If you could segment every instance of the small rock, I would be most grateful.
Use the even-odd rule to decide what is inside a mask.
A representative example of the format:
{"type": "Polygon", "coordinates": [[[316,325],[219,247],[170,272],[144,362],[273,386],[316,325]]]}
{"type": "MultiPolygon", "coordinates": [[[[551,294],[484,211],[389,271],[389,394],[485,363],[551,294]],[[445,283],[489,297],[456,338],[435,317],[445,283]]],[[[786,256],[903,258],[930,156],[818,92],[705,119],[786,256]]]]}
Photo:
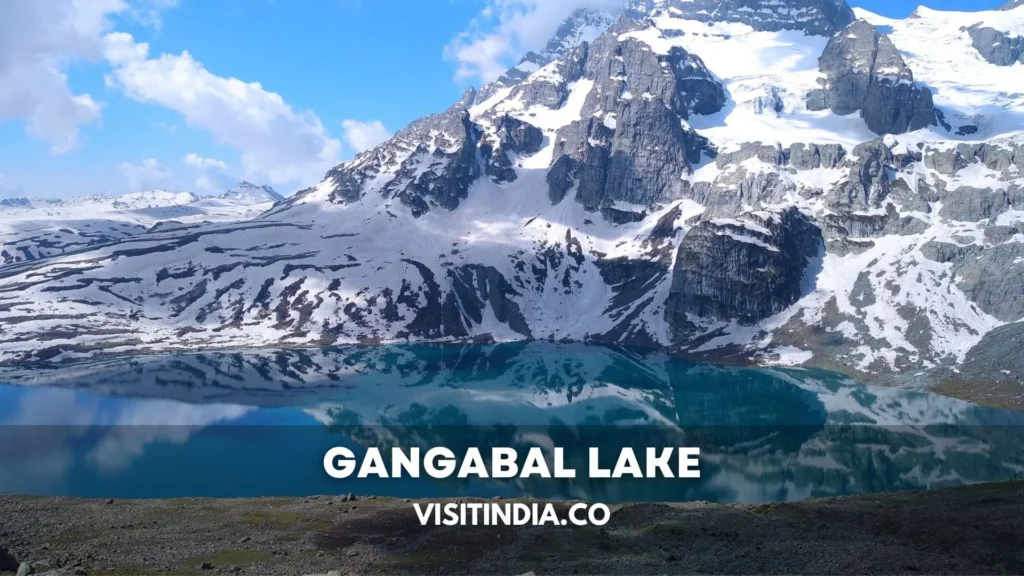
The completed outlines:
{"type": "Polygon", "coordinates": [[[111,505],[114,504],[114,500],[112,499],[108,499],[106,503],[107,505],[111,505]]]}
{"type": "Polygon", "coordinates": [[[356,550],[351,550],[346,553],[347,557],[355,557],[359,555],[359,552],[356,550]]]}
{"type": "Polygon", "coordinates": [[[203,570],[212,570],[214,567],[211,563],[207,562],[205,562],[200,565],[200,569],[203,570]]]}
{"type": "Polygon", "coordinates": [[[347,495],[348,501],[354,501],[357,499],[355,495],[352,493],[348,493],[347,495]]]}
{"type": "Polygon", "coordinates": [[[343,495],[341,498],[341,502],[348,502],[349,500],[349,499],[348,495],[343,495]]]}
{"type": "Polygon", "coordinates": [[[247,536],[245,537],[244,537],[238,542],[241,543],[246,543],[251,541],[251,537],[247,536]]]}
{"type": "Polygon", "coordinates": [[[17,571],[16,576],[28,576],[34,573],[32,566],[26,562],[22,562],[19,567],[17,571]]]}
{"type": "Polygon", "coordinates": [[[19,569],[20,565],[6,547],[0,547],[0,571],[8,571],[12,572],[19,569]]]}

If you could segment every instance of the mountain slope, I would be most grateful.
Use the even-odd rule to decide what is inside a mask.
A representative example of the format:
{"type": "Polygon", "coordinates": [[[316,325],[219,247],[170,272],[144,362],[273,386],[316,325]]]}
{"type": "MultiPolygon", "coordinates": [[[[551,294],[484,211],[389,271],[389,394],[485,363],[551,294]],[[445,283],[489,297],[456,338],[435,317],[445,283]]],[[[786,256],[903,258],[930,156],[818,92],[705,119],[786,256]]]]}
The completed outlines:
{"type": "Polygon", "coordinates": [[[296,346],[425,339],[584,340],[668,348],[680,353],[829,367],[870,379],[927,384],[963,377],[1020,382],[1014,355],[982,355],[989,334],[1022,349],[1024,302],[1024,79],[980,57],[967,28],[994,13],[949,13],[922,9],[906,20],[884,19],[834,0],[771,1],[640,1],[591,41],[567,42],[552,60],[523,77],[467,94],[447,111],[418,120],[387,142],[328,172],[323,182],[281,202],[256,219],[228,224],[198,224],[148,233],[76,254],[0,268],[0,360],[7,362],[58,361],[89,355],[191,347],[296,346]]]}

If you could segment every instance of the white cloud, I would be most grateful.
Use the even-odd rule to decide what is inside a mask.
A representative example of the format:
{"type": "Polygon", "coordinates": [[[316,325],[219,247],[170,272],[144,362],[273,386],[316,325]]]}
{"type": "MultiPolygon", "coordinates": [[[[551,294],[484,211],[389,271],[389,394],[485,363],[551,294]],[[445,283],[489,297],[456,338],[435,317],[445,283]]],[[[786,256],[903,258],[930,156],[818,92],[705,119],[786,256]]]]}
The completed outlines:
{"type": "Polygon", "coordinates": [[[135,20],[144,25],[151,27],[157,31],[162,30],[162,12],[175,7],[179,4],[179,0],[136,0],[136,4],[131,7],[130,14],[135,20]]]}
{"type": "Polygon", "coordinates": [[[391,137],[391,132],[385,127],[383,123],[377,120],[371,121],[361,121],[350,119],[342,120],[343,136],[344,140],[348,147],[358,153],[372,148],[385,141],[391,137]]]}
{"type": "Polygon", "coordinates": [[[153,158],[144,158],[139,165],[123,162],[120,166],[121,171],[127,182],[131,192],[143,191],[156,188],[167,188],[173,180],[172,172],[153,158]]]}
{"type": "Polygon", "coordinates": [[[96,61],[102,57],[104,35],[112,28],[112,18],[117,15],[129,15],[146,25],[159,27],[161,11],[175,6],[179,0],[0,0],[0,120],[13,119],[24,121],[28,135],[47,141],[54,153],[65,153],[78,145],[80,127],[99,121],[103,106],[88,94],[75,94],[69,86],[65,70],[70,63],[77,61],[96,61]]]}
{"type": "Polygon", "coordinates": [[[104,53],[113,68],[111,80],[130,97],[138,101],[158,104],[182,114],[188,125],[208,131],[216,141],[240,151],[242,168],[246,176],[280,185],[304,186],[319,180],[325,171],[340,161],[341,143],[327,133],[318,116],[309,111],[296,111],[277,94],[266,90],[259,84],[216,75],[208,71],[187,52],[150,57],[147,43],[136,43],[131,35],[119,32],[106,35],[104,53]]]}
{"type": "Polygon", "coordinates": [[[226,172],[228,170],[226,163],[220,160],[206,158],[202,157],[195,153],[189,153],[183,158],[183,162],[199,170],[206,170],[217,169],[226,172]]]}
{"type": "Polygon", "coordinates": [[[96,60],[101,54],[102,36],[111,26],[110,17],[129,8],[123,0],[0,0],[0,119],[16,119],[25,121],[28,134],[49,142],[54,153],[66,152],[76,147],[79,135],[79,126],[99,120],[102,105],[87,94],[74,94],[69,88],[64,70],[69,62],[77,60],[96,60]]]}
{"type": "Polygon", "coordinates": [[[585,7],[610,11],[620,9],[625,4],[624,0],[488,0],[487,6],[471,24],[469,29],[452,40],[446,47],[444,52],[445,58],[454,62],[457,67],[455,79],[460,82],[477,77],[485,83],[495,80],[528,51],[542,49],[561,24],[574,10],[585,7]]]}
{"type": "Polygon", "coordinates": [[[193,185],[195,192],[201,195],[219,195],[230,186],[233,178],[230,168],[224,161],[202,157],[195,153],[189,153],[182,160],[185,164],[195,169],[197,176],[193,185]]]}

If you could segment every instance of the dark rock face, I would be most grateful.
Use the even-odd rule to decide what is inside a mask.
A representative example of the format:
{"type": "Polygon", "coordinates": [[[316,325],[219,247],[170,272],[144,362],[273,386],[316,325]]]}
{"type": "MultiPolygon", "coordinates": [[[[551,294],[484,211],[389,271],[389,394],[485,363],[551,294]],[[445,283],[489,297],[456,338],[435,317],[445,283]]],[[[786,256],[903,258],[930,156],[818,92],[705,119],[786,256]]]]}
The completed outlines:
{"type": "Polygon", "coordinates": [[[955,176],[958,171],[974,163],[981,163],[987,168],[1001,173],[1016,168],[1019,172],[1024,172],[1024,145],[1004,146],[984,143],[978,144],[969,144],[963,143],[954,147],[937,150],[929,148],[925,150],[923,159],[926,167],[935,170],[941,174],[948,176],[955,176]]]}
{"type": "Polygon", "coordinates": [[[738,150],[718,154],[715,160],[717,167],[723,171],[711,182],[697,182],[692,185],[685,196],[706,207],[702,219],[730,217],[752,209],[758,209],[785,201],[787,195],[797,193],[796,188],[791,180],[783,176],[783,171],[790,172],[820,168],[835,168],[843,164],[847,155],[846,150],[840,145],[795,144],[789,147],[752,142],[742,144],[738,150]],[[779,170],[750,170],[739,164],[754,158],[779,170]]]}
{"type": "Polygon", "coordinates": [[[1024,319],[1024,249],[1024,243],[1011,242],[992,247],[970,257],[955,262],[953,271],[958,280],[957,286],[975,303],[984,311],[998,319],[1007,322],[1016,322],[1024,319]]]}
{"type": "Polygon", "coordinates": [[[890,235],[913,235],[925,232],[928,227],[927,223],[912,216],[900,216],[893,205],[889,203],[885,214],[858,214],[841,212],[825,215],[821,220],[826,237],[830,239],[861,238],[869,238],[890,235]]]}
{"type": "Polygon", "coordinates": [[[968,27],[967,31],[971,38],[973,47],[977,50],[986,61],[999,66],[1011,66],[1017,63],[1024,63],[1024,37],[1008,35],[1004,32],[988,27],[982,27],[978,25],[968,27]]]}
{"type": "Polygon", "coordinates": [[[791,165],[798,170],[806,170],[818,168],[834,168],[840,165],[846,154],[845,148],[838,144],[829,144],[823,145],[798,143],[786,148],[776,145],[765,145],[760,142],[743,143],[738,151],[726,153],[720,153],[716,158],[716,164],[720,168],[733,164],[737,164],[751,158],[757,158],[766,163],[781,167],[791,165]]]}
{"type": "Polygon", "coordinates": [[[930,90],[915,85],[912,72],[888,37],[864,20],[858,20],[832,37],[819,60],[820,70],[825,77],[822,88],[811,91],[807,96],[807,107],[812,110],[831,109],[835,114],[846,115],[859,111],[869,129],[878,134],[899,134],[933,125],[938,121],[930,90]]]}
{"type": "Polygon", "coordinates": [[[590,46],[584,75],[595,82],[583,106],[582,119],[558,131],[555,153],[555,167],[549,177],[549,197],[558,202],[574,184],[578,184],[577,200],[590,210],[596,210],[615,201],[646,205],[683,196],[685,183],[682,178],[708,147],[707,141],[682,124],[692,114],[710,114],[721,110],[726,101],[724,89],[697,57],[675,47],[666,55],[655,54],[645,43],[629,39],[619,42],[618,34],[629,30],[633,23],[623,18],[608,33],[590,46]]]}
{"type": "Polygon", "coordinates": [[[764,172],[748,173],[744,167],[737,167],[731,171],[723,172],[713,183],[699,182],[692,187],[689,196],[695,201],[706,207],[701,218],[730,217],[745,211],[745,207],[761,208],[766,205],[781,202],[788,192],[792,191],[791,184],[775,172],[764,172]]]}
{"type": "Polygon", "coordinates": [[[993,189],[981,189],[973,187],[965,186],[943,195],[943,205],[938,215],[948,219],[969,222],[976,222],[982,220],[995,218],[1014,207],[1024,204],[1024,190],[1016,186],[1011,186],[1005,190],[993,189]]]}
{"type": "Polygon", "coordinates": [[[538,128],[528,123],[509,115],[505,115],[495,121],[495,135],[496,143],[484,143],[480,145],[480,151],[485,163],[485,170],[488,176],[496,183],[516,181],[517,177],[510,155],[528,155],[536,153],[542,146],[544,139],[543,132],[538,128]]]}
{"type": "Polygon", "coordinates": [[[509,283],[499,271],[492,267],[474,264],[462,266],[449,272],[449,278],[453,293],[461,305],[459,308],[467,326],[483,324],[483,314],[488,305],[497,321],[508,326],[512,330],[527,338],[531,338],[532,334],[519,306],[512,298],[522,296],[509,283]]]}
{"type": "Polygon", "coordinates": [[[1005,382],[1017,380],[1024,371],[1024,323],[1018,322],[995,328],[967,353],[964,361],[959,368],[962,373],[983,382],[1005,382]]]}
{"type": "Polygon", "coordinates": [[[454,210],[461,200],[467,198],[469,185],[478,178],[480,171],[476,156],[477,149],[475,127],[470,120],[468,111],[463,108],[446,112],[429,123],[431,129],[439,130],[439,134],[432,137],[432,151],[426,143],[421,143],[404,163],[394,179],[384,187],[384,196],[395,195],[418,216],[426,212],[433,206],[454,210]],[[430,168],[423,172],[421,164],[429,164],[430,168]]]}
{"type": "Polygon", "coordinates": [[[629,11],[638,16],[648,15],[657,10],[675,9],[683,12],[687,18],[704,21],[742,22],[757,30],[768,31],[791,30],[801,30],[809,34],[829,36],[856,19],[854,13],[845,0],[790,0],[783,2],[776,0],[631,0],[629,11]]]}
{"type": "MultiPolygon", "coordinates": [[[[480,165],[477,160],[479,128],[470,120],[468,108],[475,98],[476,92],[471,88],[460,101],[443,113],[428,116],[414,122],[383,144],[360,155],[351,162],[338,166],[327,173],[324,180],[332,180],[336,185],[329,200],[338,203],[355,202],[366,192],[367,183],[386,171],[395,175],[377,190],[384,198],[394,197],[410,208],[413,214],[418,217],[435,207],[453,210],[467,197],[469,187],[480,175],[480,165]]],[[[311,189],[298,193],[291,201],[311,193],[311,189]]],[[[534,134],[527,129],[523,129],[524,136],[528,141],[534,134]]]]}
{"type": "Polygon", "coordinates": [[[896,158],[886,144],[881,140],[874,140],[857,145],[852,152],[856,159],[850,169],[850,176],[826,195],[826,204],[834,210],[846,212],[853,210],[866,209],[877,207],[888,197],[891,190],[891,168],[896,162],[896,158]]]}
{"type": "Polygon", "coordinates": [[[508,115],[504,115],[496,124],[498,138],[502,148],[512,153],[529,155],[539,151],[543,143],[544,136],[542,131],[533,125],[508,115]]]}
{"type": "Polygon", "coordinates": [[[752,324],[776,314],[796,302],[801,297],[805,273],[811,260],[821,253],[823,242],[820,229],[795,207],[776,212],[760,212],[744,214],[739,220],[728,219],[704,221],[689,231],[679,249],[674,268],[670,294],[666,303],[666,319],[676,334],[685,332],[689,316],[727,321],[735,318],[742,324],[752,324]]]}

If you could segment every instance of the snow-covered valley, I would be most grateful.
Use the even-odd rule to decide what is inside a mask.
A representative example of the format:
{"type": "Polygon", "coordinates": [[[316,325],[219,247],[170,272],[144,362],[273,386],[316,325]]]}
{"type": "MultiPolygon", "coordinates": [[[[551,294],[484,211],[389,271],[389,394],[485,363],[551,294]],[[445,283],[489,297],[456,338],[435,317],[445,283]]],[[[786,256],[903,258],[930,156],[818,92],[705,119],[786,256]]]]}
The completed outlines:
{"type": "Polygon", "coordinates": [[[116,197],[101,195],[76,196],[57,199],[15,198],[0,199],[0,264],[37,260],[112,242],[150,230],[157,226],[165,227],[202,222],[227,222],[254,218],[267,210],[282,197],[268,187],[259,187],[246,181],[219,196],[200,197],[190,192],[172,192],[161,190],[131,193],[116,197]]]}

